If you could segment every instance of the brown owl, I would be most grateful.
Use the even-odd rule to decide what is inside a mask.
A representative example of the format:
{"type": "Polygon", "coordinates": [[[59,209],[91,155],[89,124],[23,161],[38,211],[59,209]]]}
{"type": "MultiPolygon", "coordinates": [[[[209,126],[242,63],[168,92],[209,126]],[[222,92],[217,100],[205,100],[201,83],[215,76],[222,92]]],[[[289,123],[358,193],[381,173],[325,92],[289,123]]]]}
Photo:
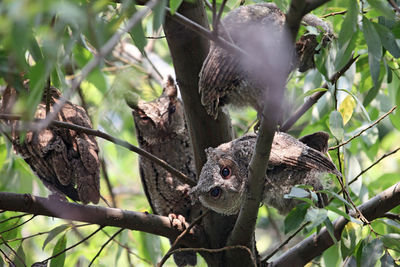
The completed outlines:
{"type": "MultiPolygon", "coordinates": [[[[334,165],[325,155],[329,134],[320,132],[305,137],[299,140],[285,133],[277,132],[274,137],[269,160],[263,196],[263,203],[275,207],[282,213],[288,212],[296,205],[297,201],[290,199],[285,199],[284,195],[289,193],[293,186],[299,184],[310,185],[316,190],[321,190],[323,187],[319,178],[321,173],[330,173],[341,176],[334,165]]],[[[219,213],[230,215],[238,213],[241,205],[244,200],[247,188],[248,170],[256,141],[256,134],[249,134],[214,148],[207,149],[207,161],[202,169],[199,180],[198,185],[192,189],[191,193],[194,200],[198,198],[203,205],[219,213]]]]}
{"type": "MultiPolygon", "coordinates": [[[[172,78],[168,76],[168,81],[161,96],[155,100],[150,102],[139,101],[138,103],[128,103],[133,110],[132,112],[135,123],[137,139],[140,147],[150,153],[165,161],[191,178],[195,180],[195,168],[191,145],[184,115],[184,108],[182,103],[177,97],[177,89],[172,78]]],[[[181,182],[170,173],[158,165],[147,159],[140,157],[139,160],[140,174],[146,195],[154,213],[172,218],[176,218],[190,220],[191,216],[192,208],[191,202],[188,194],[190,186],[181,182]]],[[[195,252],[174,253],[174,260],[178,266],[195,265],[197,260],[195,252]]]]}
{"type": "MultiPolygon", "coordinates": [[[[37,176],[41,179],[45,186],[58,195],[65,195],[75,201],[80,201],[85,204],[92,202],[96,204],[99,202],[100,194],[99,174],[100,173],[98,153],[99,149],[96,140],[93,136],[63,128],[50,127],[39,132],[27,131],[25,137],[21,142],[20,135],[20,131],[21,123],[17,121],[7,121],[6,123],[10,125],[12,130],[11,137],[14,149],[26,161],[37,176]]],[[[79,106],[67,101],[54,120],[66,122],[90,128],[92,128],[90,120],[85,110],[79,106]]],[[[4,113],[12,113],[13,107],[17,99],[18,95],[14,88],[7,87],[3,95],[1,111],[4,113]]],[[[38,106],[35,113],[35,118],[43,120],[46,116],[45,93],[41,102],[38,106]]],[[[60,100],[61,96],[60,92],[52,86],[49,90],[50,94],[50,111],[52,111],[52,106],[60,100]]]]}
{"type": "MultiPolygon", "coordinates": [[[[237,107],[252,106],[260,113],[263,107],[266,88],[280,88],[285,82],[288,74],[297,64],[302,72],[314,67],[314,54],[318,52],[316,48],[318,43],[314,35],[305,35],[296,46],[296,51],[292,48],[291,41],[284,31],[285,15],[272,3],[258,3],[237,8],[227,13],[218,29],[218,34],[225,39],[229,40],[246,52],[248,56],[232,53],[212,42],[209,53],[204,62],[199,75],[199,90],[201,97],[201,101],[208,114],[214,118],[218,117],[218,108],[227,104],[237,107]],[[297,51],[299,62],[295,63],[294,57],[297,51]],[[257,60],[262,62],[257,64],[257,60]]],[[[332,36],[329,25],[313,15],[308,14],[302,19],[309,25],[317,27],[329,32],[328,36],[332,36]]]]}

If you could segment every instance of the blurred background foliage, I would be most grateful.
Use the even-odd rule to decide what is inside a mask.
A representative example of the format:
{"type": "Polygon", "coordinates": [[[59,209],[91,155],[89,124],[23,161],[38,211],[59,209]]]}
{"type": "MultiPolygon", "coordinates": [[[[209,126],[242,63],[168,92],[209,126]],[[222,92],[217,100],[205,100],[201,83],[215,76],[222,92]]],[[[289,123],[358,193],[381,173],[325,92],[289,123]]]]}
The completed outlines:
{"type": "MultiPolygon", "coordinates": [[[[285,103],[285,119],[291,114],[315,91],[355,55],[360,57],[339,80],[336,86],[329,84],[326,94],[289,131],[296,137],[322,130],[331,133],[330,145],[334,146],[356,135],[400,102],[400,13],[393,11],[400,1],[362,0],[333,0],[312,12],[332,25],[335,36],[332,42],[315,57],[316,68],[303,73],[294,72],[288,81],[285,103]]],[[[126,19],[143,7],[133,5],[132,1],[115,2],[103,0],[97,1],[69,0],[60,1],[44,0],[2,0],[0,4],[0,82],[2,90],[7,83],[20,90],[23,79],[29,79],[30,92],[20,99],[15,111],[31,119],[48,81],[63,92],[68,91],[72,79],[79,77],[82,69],[113,34],[122,29],[126,19]]],[[[137,145],[131,111],[125,103],[123,95],[128,91],[135,91],[142,99],[151,100],[159,96],[162,89],[162,80],[169,74],[174,75],[168,48],[161,25],[165,10],[162,1],[160,5],[120,41],[118,45],[84,81],[70,100],[87,108],[94,127],[137,145]]],[[[6,266],[4,253],[14,260],[17,266],[30,266],[79,241],[96,230],[98,226],[84,225],[46,217],[29,215],[6,220],[19,214],[3,211],[0,215],[0,247],[2,254],[0,265],[6,266]]],[[[372,227],[381,236],[377,240],[367,227],[357,223],[348,224],[341,240],[314,261],[317,266],[366,266],[380,259],[380,266],[393,266],[393,257],[399,265],[400,221],[383,218],[372,223],[372,227]]],[[[261,254],[266,255],[307,220],[311,222],[290,244],[303,239],[304,235],[313,233],[339,216],[345,201],[336,196],[328,208],[318,209],[307,204],[298,206],[286,218],[271,208],[261,208],[257,231],[258,247],[261,254]]],[[[346,182],[350,181],[384,154],[392,151],[400,146],[400,111],[397,109],[379,123],[342,148],[338,157],[337,150],[331,150],[330,157],[341,169],[346,182]]],[[[111,194],[104,178],[107,174],[118,208],[136,211],[150,211],[140,183],[137,155],[102,139],[97,139],[106,168],[102,173],[101,194],[112,204],[111,194]]],[[[167,239],[140,232],[124,230],[113,242],[108,244],[94,265],[99,266],[146,266],[156,264],[170,247],[167,239]]],[[[48,192],[38,180],[24,161],[16,155],[4,135],[0,140],[0,191],[48,196],[48,192]]],[[[355,204],[359,205],[400,180],[400,152],[390,156],[359,177],[350,187],[349,191],[355,204]]],[[[51,261],[51,266],[87,266],[102,246],[118,228],[107,227],[86,242],[51,261]]],[[[251,130],[257,115],[254,109],[230,111],[236,136],[251,130]]],[[[320,41],[323,34],[319,29],[308,26],[302,26],[299,34],[316,34],[320,41]]],[[[338,193],[340,186],[335,177],[330,176],[325,179],[330,191],[338,193]]],[[[245,2],[237,0],[228,0],[225,13],[245,2]]],[[[288,8],[290,0],[276,0],[276,4],[285,12],[288,8]]],[[[182,0],[169,0],[173,12],[178,8],[182,0]]],[[[207,265],[199,257],[199,266],[207,265]]],[[[166,266],[174,266],[171,258],[166,266]]],[[[210,22],[212,12],[207,9],[210,22]]],[[[249,4],[263,1],[245,1],[249,4]]],[[[217,5],[221,6],[222,0],[217,0],[217,5]]],[[[394,210],[398,215],[400,208],[394,210]]]]}

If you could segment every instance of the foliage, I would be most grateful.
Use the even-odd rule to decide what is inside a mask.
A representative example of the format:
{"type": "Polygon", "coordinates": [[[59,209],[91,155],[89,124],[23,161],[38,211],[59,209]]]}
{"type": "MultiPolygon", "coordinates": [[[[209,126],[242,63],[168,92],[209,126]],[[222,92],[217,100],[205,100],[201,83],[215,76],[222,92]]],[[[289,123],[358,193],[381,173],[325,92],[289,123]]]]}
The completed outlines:
{"type": "MultiPolygon", "coordinates": [[[[335,39],[315,56],[316,68],[303,73],[294,72],[288,81],[285,103],[285,120],[313,93],[321,90],[322,85],[354,56],[360,56],[336,84],[329,84],[325,95],[296,123],[289,133],[300,136],[321,130],[331,133],[330,145],[334,146],[348,140],[362,131],[400,102],[400,13],[394,11],[389,2],[374,0],[333,0],[312,12],[332,24],[335,39]]],[[[4,0],[0,4],[0,85],[13,84],[18,90],[22,85],[22,79],[29,78],[30,93],[20,99],[16,109],[24,118],[32,118],[47,81],[64,92],[68,92],[72,80],[81,75],[81,71],[113,34],[123,28],[125,20],[144,7],[132,5],[131,1],[125,1],[121,4],[111,1],[85,1],[79,0],[49,1],[4,0]]],[[[166,40],[149,38],[163,36],[160,27],[164,18],[166,1],[161,1],[154,11],[125,35],[121,43],[141,60],[134,60],[121,53],[108,54],[83,82],[71,100],[85,106],[91,117],[94,127],[137,145],[131,112],[122,96],[128,91],[134,91],[146,100],[154,99],[161,91],[160,79],[151,62],[165,78],[172,65],[166,40]]],[[[400,261],[400,221],[387,218],[378,219],[367,226],[345,214],[345,207],[352,209],[352,204],[338,193],[341,187],[335,177],[326,177],[327,192],[334,199],[328,207],[319,210],[312,201],[298,206],[285,217],[272,209],[260,209],[256,235],[258,248],[262,255],[271,250],[305,223],[309,222],[301,233],[302,237],[296,236],[294,242],[325,227],[331,232],[333,220],[342,215],[351,220],[342,233],[341,241],[336,243],[312,264],[326,266],[356,265],[361,266],[394,266],[400,261]]],[[[400,111],[398,107],[386,118],[338,150],[331,150],[329,154],[343,174],[345,187],[355,205],[359,205],[400,180],[400,154],[393,154],[353,181],[359,173],[381,157],[399,146],[400,130],[400,111]]],[[[2,262],[6,261],[4,253],[18,264],[18,258],[24,259],[26,266],[41,261],[82,239],[97,229],[96,226],[82,226],[47,217],[35,217],[29,222],[13,229],[19,223],[27,221],[27,217],[9,219],[17,214],[3,211],[0,215],[0,235],[2,240],[8,240],[8,246],[1,242],[2,262]],[[46,232],[35,237],[20,239],[40,232],[46,232]]],[[[141,187],[136,154],[102,139],[97,138],[107,170],[108,177],[116,197],[117,207],[137,211],[150,210],[141,187]]],[[[106,247],[94,264],[101,266],[118,265],[146,266],[157,263],[169,247],[168,240],[144,233],[126,230],[106,247]]],[[[47,196],[48,192],[31,171],[28,165],[14,153],[5,133],[0,140],[0,191],[47,196]]],[[[66,266],[87,265],[116,229],[108,227],[84,243],[51,261],[51,266],[66,266]]],[[[236,137],[251,129],[257,113],[250,108],[243,111],[232,110],[231,115],[236,137]]],[[[111,204],[111,195],[105,180],[101,179],[101,193],[111,204]]],[[[317,33],[320,41],[323,34],[318,29],[302,26],[299,34],[317,33]]],[[[304,198],[304,193],[309,194],[308,188],[296,188],[289,197],[304,198]]],[[[224,13],[239,6],[240,1],[227,1],[224,13]]],[[[183,0],[170,0],[171,13],[176,12],[183,0]]],[[[276,4],[286,12],[289,6],[289,0],[276,0],[276,4]]],[[[221,6],[223,0],[216,0],[217,8],[221,6]]],[[[210,22],[213,13],[207,9],[210,22]]],[[[199,266],[207,265],[200,258],[199,266]]],[[[172,257],[166,264],[173,266],[172,257]]],[[[391,212],[399,214],[400,207],[391,212]]],[[[391,1],[397,6],[400,1],[391,1]]]]}

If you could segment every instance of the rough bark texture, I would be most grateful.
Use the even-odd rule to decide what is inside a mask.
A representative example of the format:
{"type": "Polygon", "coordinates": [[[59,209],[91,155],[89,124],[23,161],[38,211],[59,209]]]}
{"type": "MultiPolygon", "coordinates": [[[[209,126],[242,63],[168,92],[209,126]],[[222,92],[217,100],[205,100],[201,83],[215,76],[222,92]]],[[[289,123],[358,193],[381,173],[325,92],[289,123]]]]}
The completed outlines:
{"type": "MultiPolygon", "coordinates": [[[[200,97],[198,90],[199,73],[203,62],[208,52],[209,47],[208,40],[201,37],[196,33],[174,20],[173,16],[167,14],[164,25],[164,29],[171,54],[176,74],[177,80],[184,103],[188,125],[194,152],[197,173],[200,173],[201,168],[207,159],[204,150],[209,147],[215,147],[222,143],[232,140],[232,131],[229,117],[221,112],[217,120],[213,120],[206,112],[204,108],[201,104],[200,97]]],[[[213,248],[219,248],[225,246],[227,237],[234,224],[234,217],[229,217],[212,213],[203,220],[202,224],[204,228],[207,242],[206,247],[213,248]]],[[[192,4],[184,2],[179,9],[178,12],[208,29],[208,24],[204,7],[202,1],[197,1],[192,4]]],[[[203,254],[209,266],[219,266],[223,261],[223,253],[213,254],[203,254]]]]}

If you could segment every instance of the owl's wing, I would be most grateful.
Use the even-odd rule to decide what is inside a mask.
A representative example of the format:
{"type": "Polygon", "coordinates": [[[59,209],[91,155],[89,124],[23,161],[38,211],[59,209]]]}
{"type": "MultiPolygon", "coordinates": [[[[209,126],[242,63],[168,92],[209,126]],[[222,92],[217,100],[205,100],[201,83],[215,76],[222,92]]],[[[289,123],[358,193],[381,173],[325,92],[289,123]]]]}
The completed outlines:
{"type": "Polygon", "coordinates": [[[269,163],[269,168],[279,167],[296,171],[313,171],[330,173],[341,176],[340,172],[336,168],[332,161],[328,159],[325,155],[290,136],[286,134],[278,133],[275,136],[271,151],[269,163]]]}
{"type": "Polygon", "coordinates": [[[209,53],[203,64],[200,74],[199,87],[199,91],[201,95],[201,102],[209,115],[216,119],[218,115],[218,107],[223,105],[223,97],[239,85],[241,79],[239,67],[240,65],[239,59],[227,51],[220,47],[212,45],[209,53]]]}

